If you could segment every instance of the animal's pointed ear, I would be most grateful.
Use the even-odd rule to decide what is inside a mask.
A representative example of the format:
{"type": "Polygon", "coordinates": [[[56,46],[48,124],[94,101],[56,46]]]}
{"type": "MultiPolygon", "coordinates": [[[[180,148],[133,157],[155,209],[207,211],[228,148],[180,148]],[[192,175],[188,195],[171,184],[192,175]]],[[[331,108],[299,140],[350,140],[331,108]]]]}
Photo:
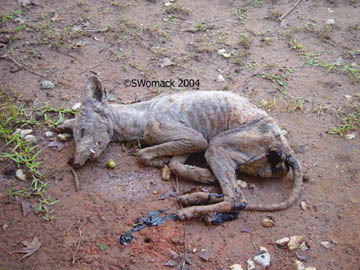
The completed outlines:
{"type": "Polygon", "coordinates": [[[72,119],[68,120],[65,120],[63,123],[56,127],[56,131],[59,132],[69,131],[71,132],[73,131],[76,119],[72,119]]]}
{"type": "Polygon", "coordinates": [[[105,92],[100,81],[97,77],[93,76],[89,78],[86,85],[84,93],[85,97],[90,97],[100,102],[104,102],[105,98],[105,92]]]}

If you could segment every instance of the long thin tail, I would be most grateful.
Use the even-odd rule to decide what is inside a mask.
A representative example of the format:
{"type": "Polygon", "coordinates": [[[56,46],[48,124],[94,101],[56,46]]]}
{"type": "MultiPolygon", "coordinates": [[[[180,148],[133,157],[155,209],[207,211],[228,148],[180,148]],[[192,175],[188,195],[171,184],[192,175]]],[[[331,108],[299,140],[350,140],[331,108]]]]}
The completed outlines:
{"type": "Polygon", "coordinates": [[[294,184],[291,192],[288,198],[285,200],[281,202],[273,204],[266,205],[264,204],[258,204],[254,205],[250,203],[248,203],[245,209],[245,210],[268,211],[276,211],[285,209],[292,205],[298,197],[301,191],[302,186],[303,182],[303,176],[301,167],[298,161],[290,155],[285,159],[291,168],[293,172],[293,178],[294,184]]]}

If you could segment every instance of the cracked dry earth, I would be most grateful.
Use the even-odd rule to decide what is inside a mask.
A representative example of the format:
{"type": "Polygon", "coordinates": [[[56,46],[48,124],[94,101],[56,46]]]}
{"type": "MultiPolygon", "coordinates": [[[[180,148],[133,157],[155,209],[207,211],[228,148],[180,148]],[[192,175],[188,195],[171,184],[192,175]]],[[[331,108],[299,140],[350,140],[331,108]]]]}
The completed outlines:
{"type": "MultiPolygon", "coordinates": [[[[221,90],[232,91],[242,95],[269,112],[287,132],[288,141],[296,152],[307,176],[300,198],[290,209],[273,213],[241,212],[238,219],[218,226],[206,226],[201,219],[183,222],[167,221],[158,226],[145,228],[134,234],[134,239],[126,245],[119,245],[119,236],[133,227],[135,220],[153,210],[167,209],[170,213],[180,208],[173,196],[159,201],[160,196],[177,186],[180,193],[196,188],[217,191],[218,188],[173,179],[162,181],[159,169],[140,166],[134,155],[136,146],[111,143],[106,152],[95,162],[89,162],[77,172],[81,189],[76,193],[68,161],[74,151],[74,140],[67,141],[60,152],[48,147],[49,140],[43,136],[49,128],[41,123],[31,126],[42,150],[37,159],[42,161],[40,170],[48,184],[46,195],[60,201],[51,207],[55,220],[47,221],[33,211],[24,217],[21,208],[21,201],[38,204],[38,198],[8,197],[8,190],[27,188],[32,180],[22,181],[15,178],[16,164],[5,157],[0,159],[0,269],[173,269],[163,265],[172,258],[172,251],[182,255],[186,246],[191,269],[229,269],[235,262],[246,268],[246,261],[256,253],[261,245],[271,253],[271,264],[266,269],[295,269],[294,260],[302,258],[304,265],[327,270],[359,270],[360,238],[360,171],[359,122],[353,121],[353,129],[346,129],[342,137],[330,132],[342,125],[341,119],[352,116],[359,121],[360,5],[359,1],[337,0],[303,1],[280,23],[277,19],[295,4],[294,0],[202,1],[94,1],[90,0],[68,1],[18,1],[2,0],[0,14],[0,90],[17,104],[61,107],[70,108],[82,99],[83,87],[88,77],[96,74],[103,82],[113,102],[130,103],[151,98],[161,93],[190,90],[194,88],[124,87],[124,79],[174,80],[187,79],[199,80],[201,90],[221,90]],[[275,240],[299,234],[305,238],[309,249],[304,251],[278,247],[275,240]],[[30,256],[21,260],[24,254],[11,253],[23,249],[22,241],[32,242],[35,236],[42,246],[30,256]],[[41,89],[44,78],[57,84],[54,89],[41,89]],[[262,227],[262,220],[269,215],[276,224],[272,227],[262,227]],[[105,166],[110,158],[117,164],[113,170],[105,166]],[[329,248],[321,247],[321,241],[329,241],[329,248]],[[300,208],[301,201],[307,202],[306,211],[300,208]],[[205,260],[199,256],[206,249],[205,260]]],[[[271,202],[285,198],[291,188],[291,179],[261,180],[238,175],[242,179],[255,184],[255,188],[244,190],[249,200],[271,202]]],[[[0,113],[6,113],[6,100],[1,98],[0,113]]],[[[11,151],[1,139],[0,152],[11,151]]],[[[201,163],[203,158],[199,155],[192,158],[192,162],[201,163]]]]}

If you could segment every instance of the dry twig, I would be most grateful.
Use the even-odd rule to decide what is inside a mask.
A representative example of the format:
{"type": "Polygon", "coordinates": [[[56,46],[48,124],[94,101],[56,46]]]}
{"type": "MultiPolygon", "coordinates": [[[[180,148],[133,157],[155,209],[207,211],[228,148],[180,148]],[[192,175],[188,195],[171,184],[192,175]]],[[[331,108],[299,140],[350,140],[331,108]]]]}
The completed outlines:
{"type": "Polygon", "coordinates": [[[80,224],[79,226],[79,238],[76,249],[73,255],[72,260],[72,264],[74,265],[76,260],[76,256],[78,251],[80,247],[81,241],[81,233],[80,224]]]}
{"type": "Polygon", "coordinates": [[[302,0],[298,0],[292,8],[288,10],[285,14],[284,14],[278,19],[281,21],[287,16],[300,4],[302,0]]]}
{"type": "Polygon", "coordinates": [[[75,188],[77,192],[80,190],[80,186],[77,174],[76,174],[75,170],[71,167],[71,170],[74,177],[75,188]]]}

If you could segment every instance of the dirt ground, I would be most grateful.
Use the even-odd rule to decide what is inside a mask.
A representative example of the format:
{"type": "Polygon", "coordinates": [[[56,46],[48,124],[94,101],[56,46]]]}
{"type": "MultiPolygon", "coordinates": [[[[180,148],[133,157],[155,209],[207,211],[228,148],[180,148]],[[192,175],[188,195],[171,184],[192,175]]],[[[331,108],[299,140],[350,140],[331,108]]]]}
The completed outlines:
{"type": "MultiPolygon", "coordinates": [[[[172,258],[171,251],[182,254],[185,248],[191,262],[190,269],[229,269],[235,262],[246,268],[246,263],[263,245],[271,253],[271,264],[267,269],[295,269],[294,260],[302,258],[304,265],[326,270],[359,270],[360,260],[360,135],[359,131],[360,105],[360,2],[351,0],[303,1],[279,23],[279,17],[287,12],[297,0],[197,1],[129,1],[95,0],[59,1],[40,0],[30,1],[1,0],[0,45],[0,90],[20,104],[70,108],[82,99],[83,87],[88,77],[95,74],[101,79],[113,102],[130,103],[145,100],[162,93],[195,89],[232,91],[247,97],[271,114],[288,133],[287,137],[302,165],[307,178],[298,201],[287,210],[273,213],[241,212],[238,219],[218,226],[207,226],[200,219],[185,222],[167,221],[156,227],[150,227],[134,234],[134,240],[125,246],[119,244],[119,236],[130,229],[137,218],[153,210],[166,209],[169,214],[180,208],[173,196],[163,200],[157,199],[176,185],[175,179],[162,182],[159,169],[144,167],[136,161],[134,150],[113,142],[101,158],[77,170],[81,188],[77,193],[68,161],[74,151],[74,140],[67,141],[60,152],[48,147],[50,139],[43,137],[49,127],[43,124],[32,125],[39,147],[43,149],[37,159],[42,161],[40,170],[48,184],[46,194],[59,201],[51,207],[53,220],[46,221],[43,216],[32,211],[24,218],[20,202],[38,203],[38,197],[9,196],[9,188],[18,189],[29,187],[31,180],[24,182],[15,178],[16,163],[3,157],[0,162],[0,269],[176,269],[163,265],[172,258]],[[149,87],[124,87],[124,79],[175,80],[175,88],[149,87]],[[294,235],[304,236],[309,249],[304,251],[278,247],[275,240],[294,235]],[[22,240],[32,241],[36,235],[41,244],[40,249],[21,261],[22,254],[12,252],[23,249],[22,240]],[[178,87],[179,81],[199,80],[199,87],[178,87]],[[270,215],[275,222],[274,227],[262,227],[262,219],[270,215]],[[46,78],[57,85],[52,89],[42,89],[41,84],[46,78]],[[106,165],[109,159],[114,159],[116,167],[110,170],[106,165]],[[329,248],[321,247],[321,241],[329,241],[329,248]],[[307,203],[306,211],[299,206],[302,201],[307,203]],[[200,258],[204,252],[209,258],[200,258]]],[[[272,202],[285,198],[291,187],[291,179],[265,181],[238,176],[255,184],[255,188],[245,190],[249,200],[272,202]]],[[[212,188],[185,182],[180,179],[177,186],[181,192],[195,188],[212,188]]],[[[1,139],[0,152],[10,151],[1,139]]],[[[2,98],[1,110],[7,105],[2,98]]]]}

